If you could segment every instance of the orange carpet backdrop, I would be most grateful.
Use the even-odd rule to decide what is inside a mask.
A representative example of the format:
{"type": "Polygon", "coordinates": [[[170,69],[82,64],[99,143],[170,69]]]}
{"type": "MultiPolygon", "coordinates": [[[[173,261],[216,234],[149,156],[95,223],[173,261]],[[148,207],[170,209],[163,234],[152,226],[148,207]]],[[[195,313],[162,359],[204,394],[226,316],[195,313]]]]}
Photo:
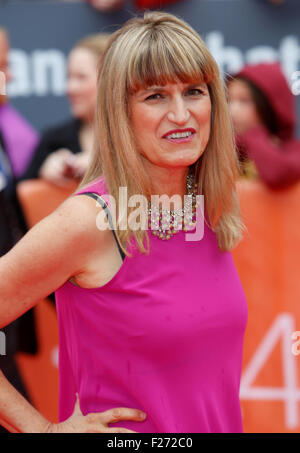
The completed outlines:
{"type": "Polygon", "coordinates": [[[243,218],[248,230],[244,239],[233,253],[234,259],[247,297],[249,314],[245,340],[242,383],[240,392],[242,404],[245,432],[300,432],[300,416],[299,412],[300,390],[299,371],[300,357],[298,357],[297,336],[294,332],[300,331],[300,275],[299,271],[300,243],[300,184],[278,191],[267,189],[261,182],[242,182],[238,186],[243,218]]]}
{"type": "MultiPolygon", "coordinates": [[[[241,400],[245,432],[300,432],[299,406],[300,392],[299,370],[300,358],[297,354],[300,350],[297,341],[300,336],[300,279],[299,268],[300,246],[300,184],[281,191],[273,191],[258,182],[241,181],[238,186],[243,218],[247,228],[244,239],[232,253],[247,297],[249,314],[245,340],[242,381],[241,386],[241,400]]],[[[57,421],[58,380],[57,357],[58,336],[55,311],[48,301],[43,301],[37,307],[38,332],[40,341],[40,353],[34,357],[19,355],[19,363],[30,394],[35,405],[43,414],[53,421],[57,421]]],[[[75,189],[75,186],[64,191],[44,182],[34,181],[26,181],[19,186],[19,192],[30,226],[50,212],[75,189]]]]}

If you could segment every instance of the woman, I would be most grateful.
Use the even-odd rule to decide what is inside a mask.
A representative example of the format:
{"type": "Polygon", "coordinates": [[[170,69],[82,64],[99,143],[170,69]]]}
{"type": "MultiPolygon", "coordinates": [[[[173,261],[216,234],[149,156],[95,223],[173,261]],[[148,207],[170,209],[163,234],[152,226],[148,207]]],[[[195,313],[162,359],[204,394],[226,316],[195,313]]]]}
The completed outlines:
{"type": "Polygon", "coordinates": [[[65,186],[75,179],[81,180],[92,158],[93,140],[93,125],[97,91],[97,74],[99,61],[105,50],[109,41],[110,35],[105,33],[99,33],[84,38],[75,45],[69,54],[68,63],[67,94],[73,119],[52,128],[45,132],[36,150],[33,158],[23,178],[24,179],[43,178],[61,186],[65,186]]]}
{"type": "Polygon", "coordinates": [[[295,100],[287,81],[278,63],[261,63],[254,65],[247,65],[241,71],[228,81],[228,90],[230,109],[236,134],[236,139],[241,159],[241,166],[242,174],[249,178],[259,178],[270,187],[275,188],[285,187],[300,180],[300,141],[296,139],[295,131],[296,121],[296,115],[295,100]]]}
{"type": "MultiPolygon", "coordinates": [[[[50,425],[21,400],[2,377],[0,389],[0,416],[19,429],[58,431],[87,430],[88,423],[93,421],[93,430],[104,432],[114,429],[128,429],[140,432],[240,432],[242,428],[238,393],[241,369],[242,345],[246,319],[245,298],[229,251],[240,238],[242,227],[235,189],[236,161],[230,119],[223,87],[216,64],[197,33],[183,21],[167,13],[148,13],[142,18],[132,19],[116,32],[104,57],[98,87],[96,143],[97,151],[80,189],[50,216],[35,226],[14,250],[0,261],[0,271],[5,274],[5,284],[1,290],[1,325],[7,323],[55,289],[60,330],[60,425],[50,425]],[[175,228],[175,220],[160,232],[135,228],[136,212],[129,208],[128,228],[123,228],[124,210],[120,188],[126,189],[130,205],[131,196],[142,195],[148,200],[154,195],[183,196],[187,193],[204,193],[206,218],[204,237],[198,241],[186,240],[185,232],[175,228]],[[122,213],[108,218],[118,228],[113,232],[102,226],[103,212],[109,213],[102,199],[110,195],[110,213],[115,200],[122,213]],[[118,428],[108,428],[107,424],[115,420],[108,411],[120,405],[118,428]],[[124,409],[145,411],[146,419],[142,421],[124,409]],[[78,403],[72,416],[77,392],[84,417],[79,412],[78,403]],[[103,208],[91,198],[97,198],[103,208]],[[18,292],[13,289],[18,281],[18,292]]],[[[160,209],[160,204],[151,204],[151,208],[160,209]]]]}

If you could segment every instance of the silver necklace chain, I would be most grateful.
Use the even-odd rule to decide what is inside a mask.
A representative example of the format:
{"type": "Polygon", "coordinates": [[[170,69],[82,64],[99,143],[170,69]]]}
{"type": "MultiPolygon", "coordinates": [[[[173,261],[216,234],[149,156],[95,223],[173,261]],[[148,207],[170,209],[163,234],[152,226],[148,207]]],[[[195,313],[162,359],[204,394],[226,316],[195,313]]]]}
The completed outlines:
{"type": "Polygon", "coordinates": [[[197,184],[194,183],[194,177],[191,173],[187,177],[187,194],[184,198],[184,208],[172,210],[164,209],[160,209],[156,206],[148,208],[148,226],[153,235],[163,240],[168,240],[175,234],[182,230],[187,231],[187,227],[191,228],[195,219],[197,184]]]}

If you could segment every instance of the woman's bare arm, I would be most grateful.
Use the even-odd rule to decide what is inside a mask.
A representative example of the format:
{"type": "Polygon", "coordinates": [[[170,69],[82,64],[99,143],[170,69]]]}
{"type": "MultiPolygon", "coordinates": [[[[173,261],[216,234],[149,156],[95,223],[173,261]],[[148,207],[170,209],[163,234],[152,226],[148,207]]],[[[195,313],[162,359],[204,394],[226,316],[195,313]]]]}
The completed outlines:
{"type": "MultiPolygon", "coordinates": [[[[102,240],[107,240],[107,232],[99,231],[96,226],[96,216],[99,211],[93,200],[87,197],[72,197],[53,213],[31,229],[13,249],[0,259],[0,327],[5,326],[55,290],[71,277],[84,271],[95,251],[99,252],[102,240]]],[[[13,387],[0,371],[0,421],[10,432],[45,432],[51,424],[28,403],[13,387]]],[[[92,427],[89,420],[81,414],[76,416],[76,426],[83,431],[92,427]]],[[[129,409],[122,409],[119,416],[137,417],[137,411],[129,409]]],[[[98,425],[104,429],[100,418],[96,418],[98,425]]],[[[63,429],[69,430],[69,425],[65,423],[63,429]]],[[[103,419],[112,419],[113,414],[103,419]]],[[[72,430],[75,422],[71,423],[72,430]]]]}
{"type": "Polygon", "coordinates": [[[41,433],[46,432],[50,425],[49,421],[45,418],[32,406],[28,402],[7,380],[0,370],[0,424],[4,426],[9,431],[13,433],[21,432],[26,433],[41,433]]]}

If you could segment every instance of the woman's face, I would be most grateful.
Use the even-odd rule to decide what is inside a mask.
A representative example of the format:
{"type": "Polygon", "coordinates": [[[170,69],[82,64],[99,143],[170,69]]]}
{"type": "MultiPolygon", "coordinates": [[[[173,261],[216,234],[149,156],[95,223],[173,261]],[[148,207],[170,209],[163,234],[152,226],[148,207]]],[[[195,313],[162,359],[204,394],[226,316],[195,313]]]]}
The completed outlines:
{"type": "Polygon", "coordinates": [[[89,122],[93,120],[96,103],[97,91],[97,56],[87,49],[83,48],[76,48],[70,52],[68,60],[68,69],[67,94],[70,104],[72,114],[77,118],[87,122],[89,122]]]}
{"type": "Polygon", "coordinates": [[[3,74],[0,74],[0,105],[4,104],[7,100],[6,96],[2,95],[3,89],[3,87],[5,92],[5,86],[9,83],[12,78],[9,66],[8,55],[9,57],[10,45],[8,39],[5,32],[1,31],[0,32],[0,72],[3,73],[3,74]],[[3,79],[3,75],[4,73],[4,81],[3,79]]]}
{"type": "Polygon", "coordinates": [[[246,82],[237,79],[229,83],[228,89],[228,93],[229,105],[234,127],[236,133],[241,134],[261,124],[261,120],[257,111],[256,106],[254,101],[249,87],[246,82]]]}
{"type": "Polygon", "coordinates": [[[11,80],[12,76],[10,71],[8,57],[9,57],[10,45],[8,39],[8,38],[4,32],[0,31],[0,71],[4,73],[6,82],[7,83],[11,80]]]}
{"type": "Polygon", "coordinates": [[[162,86],[154,86],[142,89],[129,97],[130,118],[138,149],[141,154],[153,165],[172,168],[189,166],[197,161],[204,151],[209,139],[211,119],[211,102],[207,84],[194,82],[196,84],[178,83],[172,83],[162,86]]]}

